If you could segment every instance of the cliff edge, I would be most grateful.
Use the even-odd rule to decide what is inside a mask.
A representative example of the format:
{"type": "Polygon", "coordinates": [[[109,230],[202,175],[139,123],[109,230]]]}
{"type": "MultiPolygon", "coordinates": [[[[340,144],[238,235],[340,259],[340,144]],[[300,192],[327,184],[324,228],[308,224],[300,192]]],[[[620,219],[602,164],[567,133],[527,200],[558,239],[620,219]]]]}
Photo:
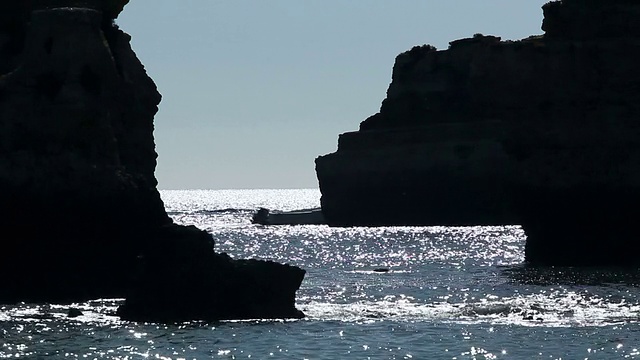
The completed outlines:
{"type": "Polygon", "coordinates": [[[304,276],[304,271],[291,266],[261,261],[239,261],[214,252],[214,242],[210,235],[195,228],[175,225],[167,215],[156,187],[155,170],[157,156],[153,136],[153,120],[161,97],[130,45],[130,38],[112,22],[128,1],[21,1],[3,2],[0,14],[0,225],[4,233],[1,237],[0,272],[5,275],[0,293],[0,302],[63,302],[110,297],[128,297],[121,313],[125,318],[151,320],[180,320],[302,316],[294,307],[295,294],[304,276]],[[145,286],[157,283],[160,278],[163,284],[154,290],[145,286]],[[158,288],[167,289],[167,293],[157,297],[158,288]]]}
{"type": "Polygon", "coordinates": [[[502,41],[497,37],[478,34],[472,38],[453,41],[447,50],[439,51],[430,46],[418,46],[396,58],[392,80],[379,112],[361,123],[359,131],[340,135],[338,152],[317,158],[316,168],[322,195],[322,204],[327,220],[334,225],[465,225],[522,224],[527,236],[526,258],[529,263],[577,265],[638,263],[631,255],[638,249],[637,235],[633,233],[634,208],[640,199],[640,68],[640,3],[628,0],[562,0],[544,5],[544,34],[517,41],[502,41]]]}

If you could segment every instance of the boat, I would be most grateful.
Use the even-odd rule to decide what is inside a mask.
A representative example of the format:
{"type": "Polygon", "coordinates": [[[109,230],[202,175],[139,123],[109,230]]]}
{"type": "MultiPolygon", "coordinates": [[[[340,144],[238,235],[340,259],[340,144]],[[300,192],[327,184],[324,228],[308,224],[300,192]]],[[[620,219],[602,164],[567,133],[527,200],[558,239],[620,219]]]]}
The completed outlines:
{"type": "Polygon", "coordinates": [[[264,225],[317,225],[326,224],[326,222],[321,208],[303,209],[304,210],[286,211],[271,210],[264,208],[259,208],[252,218],[252,223],[264,225]]]}

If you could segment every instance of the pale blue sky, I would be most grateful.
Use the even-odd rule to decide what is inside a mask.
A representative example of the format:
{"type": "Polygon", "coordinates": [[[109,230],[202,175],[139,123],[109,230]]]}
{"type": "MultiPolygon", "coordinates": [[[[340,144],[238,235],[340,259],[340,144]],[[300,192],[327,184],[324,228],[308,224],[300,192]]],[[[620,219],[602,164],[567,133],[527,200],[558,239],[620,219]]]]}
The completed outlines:
{"type": "Polygon", "coordinates": [[[431,44],[440,49],[446,48],[449,41],[479,33],[501,36],[505,39],[518,39],[541,33],[543,0],[187,0],[132,0],[117,21],[122,29],[132,35],[134,49],[164,96],[155,123],[155,136],[159,158],[156,172],[160,189],[305,188],[317,188],[313,159],[336,150],[338,133],[357,130],[362,120],[378,111],[389,84],[395,56],[416,45],[431,44]]]}

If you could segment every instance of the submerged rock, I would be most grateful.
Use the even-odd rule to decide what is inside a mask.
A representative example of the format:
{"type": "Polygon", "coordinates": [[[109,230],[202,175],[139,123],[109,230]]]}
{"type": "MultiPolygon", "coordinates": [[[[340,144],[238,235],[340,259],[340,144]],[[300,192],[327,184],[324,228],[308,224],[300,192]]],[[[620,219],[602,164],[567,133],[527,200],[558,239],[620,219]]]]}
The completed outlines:
{"type": "MultiPolygon", "coordinates": [[[[226,290],[215,294],[219,303],[234,301],[236,308],[219,306],[214,318],[282,316],[295,313],[294,298],[305,271],[283,264],[275,271],[276,264],[257,261],[251,265],[214,253],[214,241],[206,232],[173,224],[163,208],[154,174],[157,156],[153,137],[153,119],[161,97],[130,45],[130,37],[112,23],[128,0],[98,1],[24,1],[2,2],[0,16],[0,226],[5,234],[1,236],[0,273],[5,274],[0,292],[0,302],[73,302],[96,298],[128,296],[126,315],[133,319],[144,296],[138,293],[145,285],[132,281],[132,273],[152,274],[157,270],[164,274],[164,289],[169,293],[189,284],[209,289],[219,288],[226,290]],[[261,285],[274,291],[267,295],[239,300],[238,295],[253,294],[259,290],[249,280],[274,272],[278,273],[277,279],[261,278],[261,285]],[[165,270],[168,263],[176,273],[165,270]],[[245,286],[252,286],[251,291],[241,289],[245,286]]],[[[179,291],[190,299],[190,307],[174,306],[173,318],[180,317],[175,309],[182,309],[182,318],[205,315],[193,306],[205,304],[191,298],[202,294],[210,302],[214,293],[192,288],[190,293],[179,291]]],[[[148,320],[168,318],[164,308],[153,305],[152,298],[143,316],[148,320]]]]}
{"type": "Polygon", "coordinates": [[[544,35],[516,41],[500,41],[498,37],[480,35],[452,42],[448,50],[438,51],[430,46],[417,47],[397,57],[393,72],[393,78],[379,112],[362,122],[359,131],[340,135],[338,152],[317,158],[316,168],[322,194],[322,209],[331,225],[471,225],[522,224],[527,236],[526,259],[531,263],[566,265],[637,264],[640,258],[633,256],[640,248],[635,231],[636,206],[640,201],[640,69],[640,3],[629,0],[562,0],[545,5],[544,35]]]}
{"type": "Polygon", "coordinates": [[[83,315],[82,311],[76,308],[69,308],[67,315],[68,318],[75,318],[83,315]]]}

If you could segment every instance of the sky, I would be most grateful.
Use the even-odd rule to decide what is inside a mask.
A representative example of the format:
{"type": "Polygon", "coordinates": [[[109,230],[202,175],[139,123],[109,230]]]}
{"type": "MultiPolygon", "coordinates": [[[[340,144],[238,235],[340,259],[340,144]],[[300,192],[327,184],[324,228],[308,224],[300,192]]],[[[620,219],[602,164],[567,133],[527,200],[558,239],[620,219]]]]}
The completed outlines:
{"type": "Polygon", "coordinates": [[[389,84],[395,56],[417,45],[430,44],[445,50],[450,41],[480,33],[515,40],[541,33],[542,7],[546,0],[215,0],[131,0],[117,21],[120,28],[131,35],[133,48],[164,96],[155,119],[156,150],[159,156],[156,172],[160,189],[242,189],[317,188],[314,158],[336,151],[338,134],[357,130],[360,122],[379,110],[389,84]]]}

